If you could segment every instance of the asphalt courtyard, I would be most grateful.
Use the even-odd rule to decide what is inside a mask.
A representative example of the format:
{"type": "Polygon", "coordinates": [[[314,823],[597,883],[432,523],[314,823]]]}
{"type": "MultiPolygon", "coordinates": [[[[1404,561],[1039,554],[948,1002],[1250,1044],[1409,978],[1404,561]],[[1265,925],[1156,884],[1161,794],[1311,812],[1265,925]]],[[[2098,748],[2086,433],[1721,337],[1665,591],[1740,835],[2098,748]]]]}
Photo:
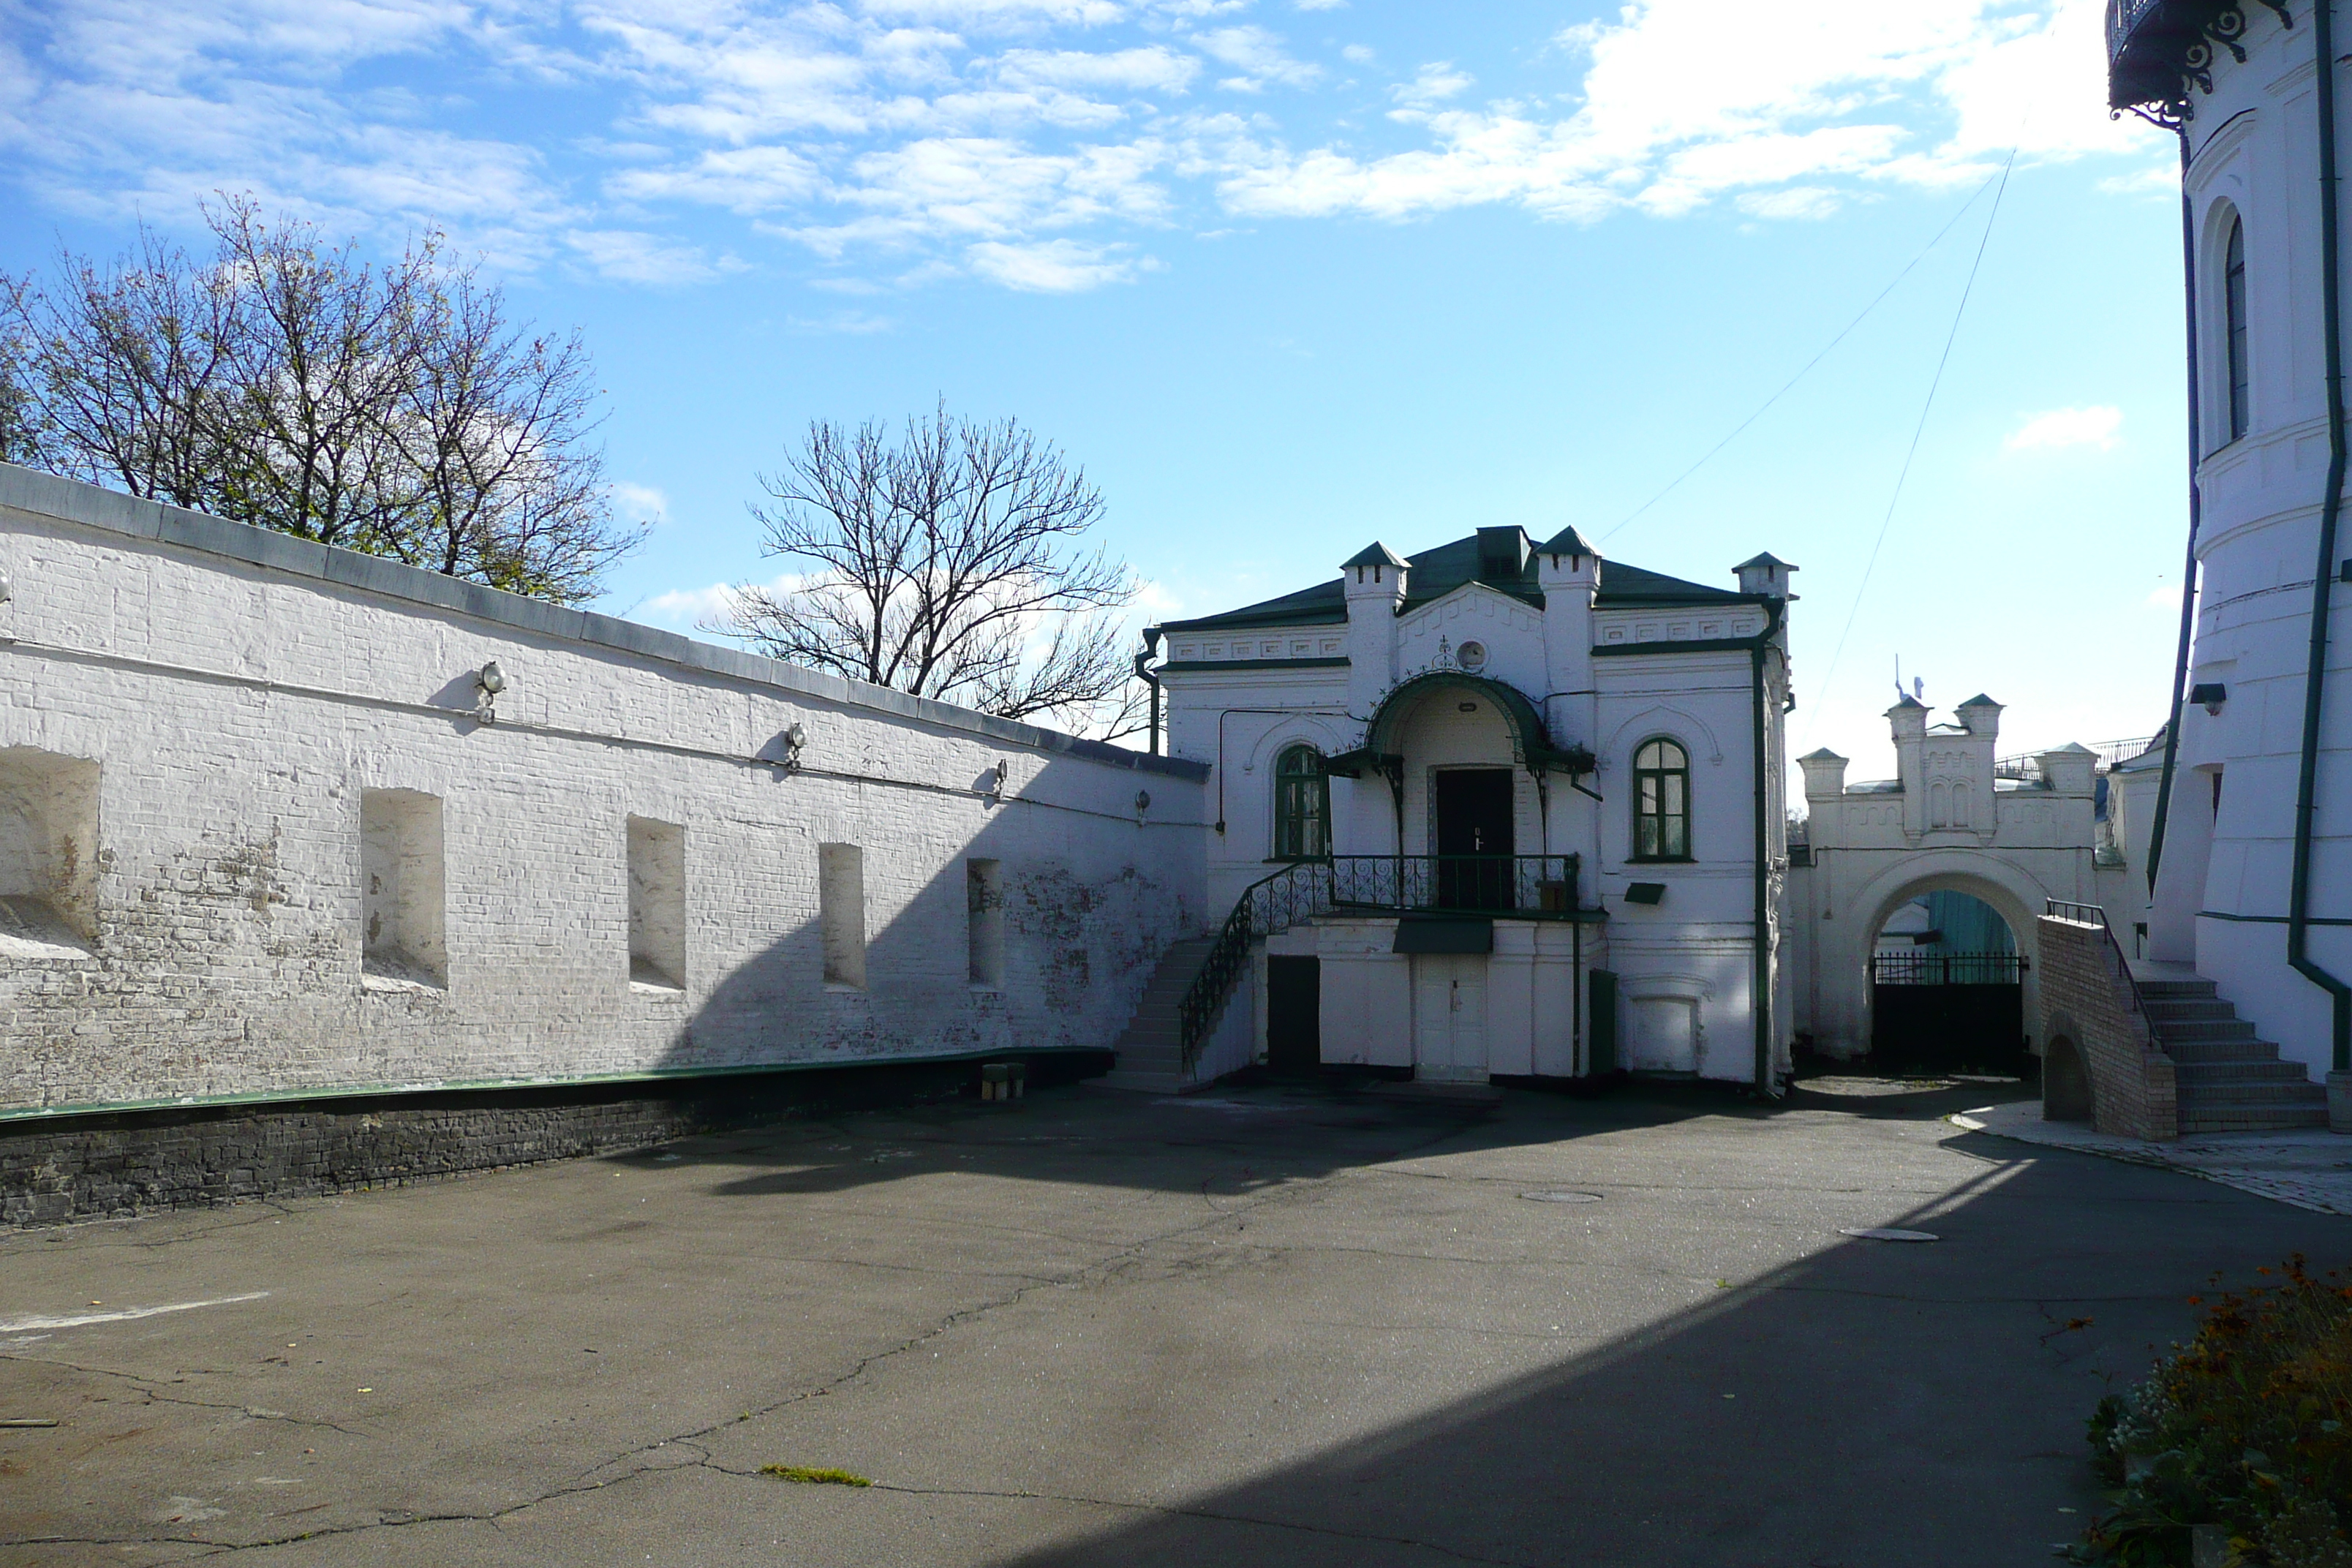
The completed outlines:
{"type": "Polygon", "coordinates": [[[1630,1090],[1590,1102],[1514,1089],[1491,1103],[1269,1085],[1178,1101],[1078,1086],[1001,1107],[971,1101],[859,1114],[408,1189],[12,1234],[0,1240],[0,1420],[55,1419],[56,1426],[0,1428],[0,1561],[11,1564],[1663,1564],[1867,1568],[2044,1563],[2098,1504],[2081,1433],[2084,1414],[2191,1322],[2184,1300],[2216,1269],[2241,1274],[2299,1250],[2329,1266],[2352,1259],[2352,1218],[2310,1214],[2186,1175],[1965,1132],[1939,1119],[1994,1094],[1801,1091],[1773,1110],[1697,1089],[1630,1090]],[[764,1467],[839,1468],[873,1485],[800,1484],[764,1467]],[[1931,1244],[1857,1240],[1845,1227],[1927,1230],[1931,1244]]]}

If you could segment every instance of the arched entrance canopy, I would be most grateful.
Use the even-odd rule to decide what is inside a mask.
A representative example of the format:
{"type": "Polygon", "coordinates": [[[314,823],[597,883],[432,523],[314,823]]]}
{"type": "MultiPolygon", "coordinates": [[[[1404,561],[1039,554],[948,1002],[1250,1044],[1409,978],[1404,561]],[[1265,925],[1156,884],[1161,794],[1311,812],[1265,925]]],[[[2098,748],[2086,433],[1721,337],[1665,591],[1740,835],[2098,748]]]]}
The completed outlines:
{"type": "Polygon", "coordinates": [[[1412,677],[1390,690],[1373,714],[1357,748],[1328,759],[1328,772],[1355,778],[1369,767],[1393,774],[1402,765],[1400,737],[1405,716],[1416,698],[1437,689],[1460,689],[1487,698],[1502,714],[1513,745],[1514,762],[1534,773],[1549,769],[1578,775],[1594,771],[1592,753],[1580,746],[1555,747],[1533,702],[1515,688],[1493,679],[1454,670],[1433,670],[1412,677]]]}

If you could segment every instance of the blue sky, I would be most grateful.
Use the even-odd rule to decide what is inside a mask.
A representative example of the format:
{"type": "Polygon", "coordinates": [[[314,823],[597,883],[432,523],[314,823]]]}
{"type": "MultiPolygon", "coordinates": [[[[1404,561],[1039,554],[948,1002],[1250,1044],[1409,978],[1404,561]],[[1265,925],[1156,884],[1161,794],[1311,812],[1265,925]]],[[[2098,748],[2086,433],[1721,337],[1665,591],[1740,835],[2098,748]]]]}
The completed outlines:
{"type": "Polygon", "coordinates": [[[2163,717],[2184,521],[2177,212],[2169,138],[2105,112],[2097,0],[1821,0],[1803,7],[1696,0],[1427,6],[1360,0],[840,0],[835,4],[493,0],[0,0],[0,268],[38,268],[58,246],[111,253],[141,220],[184,231],[211,192],[239,191],[392,248],[426,224],[491,261],[523,312],[584,331],[608,393],[604,436],[620,505],[659,521],[603,607],[688,630],[726,582],[774,577],[743,505],[810,418],[899,417],[942,396],[960,413],[1015,416],[1059,443],[1107,491],[1110,542],[1148,580],[1149,614],[1199,615],[1310,584],[1374,537],[1411,552],[1486,524],[1578,525],[1610,555],[1708,583],[1760,549],[1797,563],[1795,750],[1827,743],[1882,773],[1895,659],[1941,709],[1983,689],[2008,704],[2004,750],[2147,733],[2163,717]],[[1863,579],[1979,244],[1983,259],[1882,552],[1863,579]],[[1903,281],[1790,391],[1688,479],[1654,499],[1834,339],[1899,274],[1903,281]]]}

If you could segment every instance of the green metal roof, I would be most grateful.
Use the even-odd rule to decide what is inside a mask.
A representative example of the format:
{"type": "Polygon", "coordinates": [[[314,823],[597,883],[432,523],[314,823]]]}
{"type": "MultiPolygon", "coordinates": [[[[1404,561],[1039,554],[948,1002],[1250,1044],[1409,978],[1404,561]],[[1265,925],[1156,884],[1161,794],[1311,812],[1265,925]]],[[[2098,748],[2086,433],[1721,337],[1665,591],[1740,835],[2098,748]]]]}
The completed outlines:
{"type": "MultiPolygon", "coordinates": [[[[1545,602],[1538,583],[1535,556],[1552,548],[1548,544],[1527,555],[1519,570],[1507,575],[1483,569],[1478,536],[1475,533],[1408,557],[1408,595],[1402,607],[1409,612],[1476,580],[1539,609],[1545,602]]],[[[1343,624],[1346,619],[1345,588],[1337,575],[1312,587],[1217,615],[1161,623],[1162,633],[1206,631],[1274,625],[1343,624]]],[[[1762,602],[1758,596],[1714,588],[1614,561],[1603,561],[1596,608],[1660,607],[1762,602]]]]}

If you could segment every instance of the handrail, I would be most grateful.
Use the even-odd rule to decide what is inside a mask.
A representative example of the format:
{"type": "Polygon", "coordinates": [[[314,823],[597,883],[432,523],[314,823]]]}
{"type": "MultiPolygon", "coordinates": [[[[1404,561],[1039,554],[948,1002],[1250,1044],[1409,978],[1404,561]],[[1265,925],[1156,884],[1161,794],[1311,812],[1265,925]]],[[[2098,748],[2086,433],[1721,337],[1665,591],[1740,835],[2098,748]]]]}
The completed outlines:
{"type": "Polygon", "coordinates": [[[1188,1069],[1196,1062],[1202,1043],[1230,995],[1255,939],[1287,931],[1298,919],[1330,911],[1331,864],[1325,859],[1289,864],[1244,889],[1227,916],[1211,949],[1179,1005],[1179,1033],[1182,1066],[1188,1069]]]}
{"type": "Polygon", "coordinates": [[[2115,934],[2104,906],[2050,898],[2045,900],[2045,915],[2082,924],[2096,925],[2104,935],[2116,969],[2122,975],[2129,991],[2133,1007],[2142,1017],[2151,1046],[2157,1046],[2157,1035],[2137,980],[2115,934]]]}
{"type": "Polygon", "coordinates": [[[1292,863],[1261,879],[1242,891],[1178,1006],[1181,1062],[1189,1069],[1231,994],[1255,941],[1287,931],[1303,920],[1347,910],[1560,919],[1579,919],[1577,886],[1580,858],[1573,856],[1338,856],[1292,863]]]}

